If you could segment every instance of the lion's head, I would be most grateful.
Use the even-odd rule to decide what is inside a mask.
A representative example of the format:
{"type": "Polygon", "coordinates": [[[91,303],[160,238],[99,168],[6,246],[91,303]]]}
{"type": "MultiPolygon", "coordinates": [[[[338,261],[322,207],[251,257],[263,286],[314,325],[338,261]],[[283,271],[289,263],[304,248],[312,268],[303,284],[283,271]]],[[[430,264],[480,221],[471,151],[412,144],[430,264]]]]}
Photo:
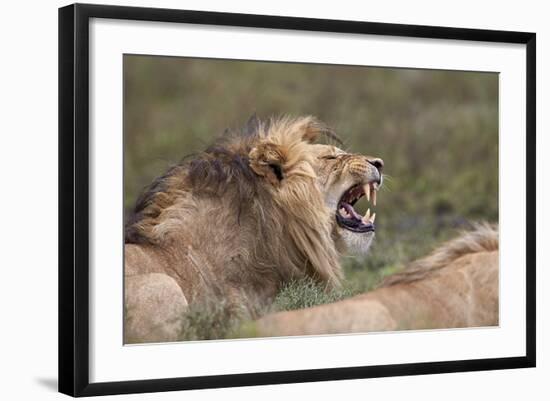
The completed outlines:
{"type": "Polygon", "coordinates": [[[335,146],[316,143],[318,137],[338,138],[327,126],[312,117],[272,119],[263,122],[253,116],[242,131],[228,133],[204,152],[173,167],[163,176],[154,182],[138,201],[134,213],[127,224],[126,243],[143,243],[192,247],[199,250],[208,244],[208,251],[201,257],[216,268],[217,264],[223,265],[227,277],[230,263],[247,266],[247,272],[258,271],[259,280],[266,280],[266,271],[276,271],[273,280],[280,282],[305,274],[330,284],[339,284],[341,273],[338,257],[340,253],[366,253],[374,236],[374,213],[361,216],[352,208],[357,200],[365,196],[375,205],[377,191],[382,183],[382,159],[349,153],[335,146]]]}
{"type": "Polygon", "coordinates": [[[366,254],[374,236],[375,228],[375,213],[371,213],[369,208],[364,216],[359,215],[352,206],[364,196],[376,207],[377,192],[383,182],[382,169],[384,164],[380,158],[348,153],[334,145],[318,144],[314,143],[320,134],[335,139],[335,135],[329,128],[312,117],[306,117],[297,120],[283,119],[271,123],[267,133],[249,153],[250,165],[254,171],[273,187],[273,192],[280,195],[289,194],[294,195],[288,207],[296,211],[301,220],[307,219],[306,210],[315,215],[310,217],[322,223],[322,225],[330,228],[334,244],[340,253],[366,254]],[[301,202],[297,197],[305,195],[294,192],[299,188],[298,184],[307,183],[308,198],[315,197],[320,202],[310,203],[301,202]]]}

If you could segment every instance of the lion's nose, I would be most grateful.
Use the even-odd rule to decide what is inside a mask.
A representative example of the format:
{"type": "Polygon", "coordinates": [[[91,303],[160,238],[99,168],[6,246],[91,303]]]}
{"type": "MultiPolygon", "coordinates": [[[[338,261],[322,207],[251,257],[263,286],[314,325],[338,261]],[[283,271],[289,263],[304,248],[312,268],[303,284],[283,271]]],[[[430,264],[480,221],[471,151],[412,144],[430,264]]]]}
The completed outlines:
{"type": "Polygon", "coordinates": [[[382,159],[380,158],[375,158],[367,157],[367,161],[376,168],[377,168],[377,170],[381,172],[384,166],[384,163],[382,159]]]}

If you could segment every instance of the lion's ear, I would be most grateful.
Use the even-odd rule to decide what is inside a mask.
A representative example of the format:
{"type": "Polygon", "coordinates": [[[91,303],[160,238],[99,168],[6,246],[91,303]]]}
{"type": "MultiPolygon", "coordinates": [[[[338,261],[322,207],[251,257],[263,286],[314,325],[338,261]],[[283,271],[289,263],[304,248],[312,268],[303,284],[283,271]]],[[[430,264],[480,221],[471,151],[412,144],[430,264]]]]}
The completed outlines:
{"type": "Polygon", "coordinates": [[[311,143],[315,142],[320,136],[324,136],[329,138],[333,138],[336,136],[333,130],[329,126],[312,116],[308,116],[298,121],[300,132],[301,130],[302,140],[311,143]]]}
{"type": "Polygon", "coordinates": [[[284,168],[285,158],[279,147],[277,145],[270,143],[265,143],[253,148],[249,153],[249,164],[253,171],[258,175],[266,178],[271,184],[276,185],[280,183],[285,178],[284,168]]]}

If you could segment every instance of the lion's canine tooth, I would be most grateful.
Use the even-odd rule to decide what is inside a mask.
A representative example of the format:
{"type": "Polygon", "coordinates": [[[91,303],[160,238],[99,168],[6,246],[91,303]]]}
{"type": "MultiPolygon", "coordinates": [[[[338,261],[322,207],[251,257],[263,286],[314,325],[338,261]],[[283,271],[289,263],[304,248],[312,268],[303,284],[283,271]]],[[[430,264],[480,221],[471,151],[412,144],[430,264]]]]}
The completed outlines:
{"type": "Polygon", "coordinates": [[[374,223],[375,221],[376,213],[373,213],[370,219],[371,223],[374,223]]]}
{"type": "Polygon", "coordinates": [[[364,188],[364,192],[366,196],[368,202],[369,201],[370,203],[370,184],[368,183],[366,184],[365,184],[363,188],[364,188]]]}
{"type": "Polygon", "coordinates": [[[362,217],[362,221],[364,224],[368,224],[370,221],[370,207],[366,212],[363,218],[362,217]]]}

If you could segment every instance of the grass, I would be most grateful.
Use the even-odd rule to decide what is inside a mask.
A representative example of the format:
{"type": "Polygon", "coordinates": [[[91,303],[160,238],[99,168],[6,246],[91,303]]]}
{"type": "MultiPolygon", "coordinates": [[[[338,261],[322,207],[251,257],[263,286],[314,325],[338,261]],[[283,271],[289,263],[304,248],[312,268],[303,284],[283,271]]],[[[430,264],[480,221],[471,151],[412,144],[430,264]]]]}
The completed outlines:
{"type": "Polygon", "coordinates": [[[194,341],[201,340],[207,340],[229,338],[234,338],[239,328],[248,318],[248,314],[244,311],[236,311],[221,299],[219,302],[212,300],[207,303],[192,304],[185,315],[181,331],[181,336],[180,340],[190,340],[194,341]]]}
{"type": "MultiPolygon", "coordinates": [[[[127,214],[142,188],[184,156],[203,149],[226,128],[241,126],[254,111],[261,117],[284,114],[297,115],[312,114],[331,125],[343,139],[349,151],[383,157],[388,176],[378,197],[377,216],[377,236],[367,259],[343,258],[342,263],[346,277],[342,291],[328,293],[309,281],[289,283],[275,299],[272,310],[287,310],[330,302],[372,289],[386,276],[401,269],[407,262],[424,255],[444,240],[456,235],[456,229],[467,226],[468,221],[498,221],[498,74],[489,73],[276,63],[140,56],[124,56],[124,164],[124,207],[127,214]]],[[[241,311],[228,311],[223,302],[193,307],[186,318],[185,339],[224,338],[236,335],[235,326],[249,318],[241,311]]],[[[359,204],[359,212],[364,212],[366,205],[359,204]]]]}
{"type": "Polygon", "coordinates": [[[272,306],[274,311],[284,311],[300,309],[333,302],[346,298],[354,294],[350,287],[346,286],[338,290],[327,290],[312,279],[307,278],[302,280],[293,281],[284,285],[275,299],[272,306]]]}

